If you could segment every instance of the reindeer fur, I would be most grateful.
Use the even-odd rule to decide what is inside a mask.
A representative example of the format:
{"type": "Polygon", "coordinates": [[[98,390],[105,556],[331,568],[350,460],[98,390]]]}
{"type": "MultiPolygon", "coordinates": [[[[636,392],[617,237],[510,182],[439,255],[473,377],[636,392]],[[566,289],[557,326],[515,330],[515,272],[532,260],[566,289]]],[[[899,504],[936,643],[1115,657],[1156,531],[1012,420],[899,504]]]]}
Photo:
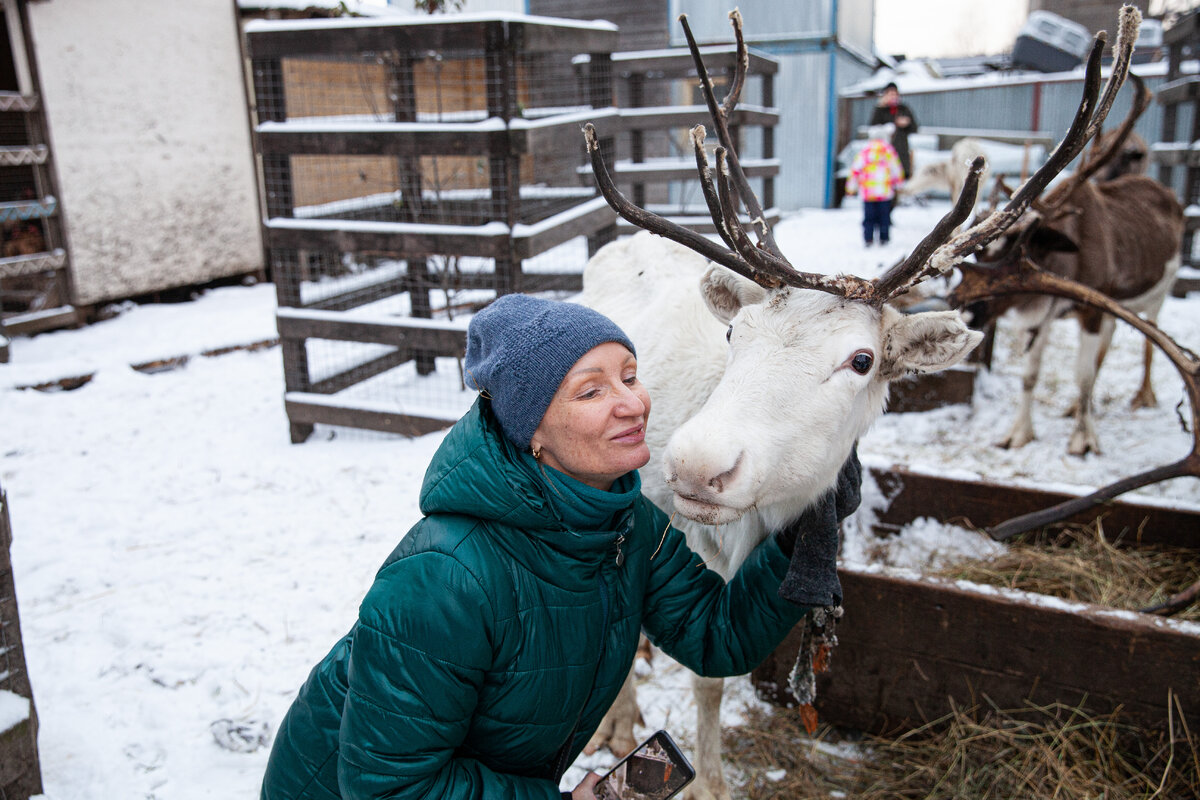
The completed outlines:
{"type": "MultiPolygon", "coordinates": [[[[961,360],[982,337],[966,327],[957,311],[908,315],[819,291],[790,288],[767,290],[662,237],[644,232],[606,245],[586,265],[581,302],[607,314],[623,328],[637,347],[640,377],[655,402],[647,433],[652,459],[642,470],[643,493],[669,514],[678,509],[673,523],[686,533],[690,546],[728,580],[749,554],[773,530],[791,520],[834,485],[840,467],[858,439],[884,410],[889,380],[912,372],[941,370],[961,360]],[[874,353],[875,363],[865,377],[844,366],[852,355],[864,350],[874,353]]],[[[692,798],[729,798],[721,771],[719,710],[722,680],[695,678],[698,711],[697,778],[689,793],[692,798]]],[[[606,721],[592,748],[615,740],[619,747],[632,740],[632,704],[620,700],[613,714],[625,719],[606,721]]]]}
{"type": "MultiPolygon", "coordinates": [[[[1183,224],[1183,211],[1171,190],[1144,176],[1128,175],[1101,182],[1064,183],[1047,193],[1042,203],[1049,216],[1030,211],[1008,230],[1008,238],[1028,235],[1028,258],[1040,268],[1098,290],[1154,322],[1179,267],[1183,224]]],[[[1032,336],[1024,374],[1020,406],[1010,431],[998,444],[1003,447],[1020,447],[1035,438],[1030,407],[1052,321],[1073,312],[1080,323],[1080,341],[1075,372],[1079,395],[1071,411],[1077,420],[1067,448],[1073,456],[1100,451],[1091,409],[1095,378],[1113,336],[1114,319],[1090,307],[1078,307],[1066,299],[1025,295],[991,301],[983,314],[994,317],[1012,309],[1018,323],[1032,336]]],[[[1152,351],[1147,343],[1141,387],[1134,399],[1134,408],[1155,404],[1150,377],[1152,351]]]]}

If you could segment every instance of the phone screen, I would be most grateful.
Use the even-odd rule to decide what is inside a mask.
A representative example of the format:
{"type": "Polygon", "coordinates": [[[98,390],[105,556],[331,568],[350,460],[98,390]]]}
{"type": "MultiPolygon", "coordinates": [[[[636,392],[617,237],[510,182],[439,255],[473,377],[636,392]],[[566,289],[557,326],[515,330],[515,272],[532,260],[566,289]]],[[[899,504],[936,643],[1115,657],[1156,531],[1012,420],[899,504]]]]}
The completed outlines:
{"type": "Polygon", "coordinates": [[[597,800],[665,800],[673,796],[695,777],[695,771],[668,734],[660,730],[650,737],[604,775],[594,789],[597,800]]]}

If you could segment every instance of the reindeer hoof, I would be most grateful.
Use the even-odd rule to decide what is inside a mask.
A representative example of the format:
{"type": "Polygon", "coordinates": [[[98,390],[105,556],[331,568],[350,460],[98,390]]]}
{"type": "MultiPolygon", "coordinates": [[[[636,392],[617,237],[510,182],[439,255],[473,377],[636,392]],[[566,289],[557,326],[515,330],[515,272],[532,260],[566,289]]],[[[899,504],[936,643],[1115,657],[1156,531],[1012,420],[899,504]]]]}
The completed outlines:
{"type": "Polygon", "coordinates": [[[1072,435],[1067,452],[1071,455],[1081,457],[1086,455],[1090,452],[1100,456],[1102,453],[1095,436],[1082,431],[1077,431],[1072,435]]]}
{"type": "Polygon", "coordinates": [[[584,754],[591,755],[601,749],[607,749],[618,758],[622,758],[630,753],[636,747],[638,743],[631,733],[622,733],[611,730],[605,732],[603,728],[593,735],[584,749],[584,754]]]}
{"type": "Polygon", "coordinates": [[[1024,446],[1036,438],[1032,433],[1024,434],[1011,433],[1003,439],[995,443],[995,446],[1002,449],[1018,449],[1024,446]]]}
{"type": "Polygon", "coordinates": [[[702,784],[697,780],[687,787],[681,795],[682,800],[731,800],[731,797],[726,787],[722,786],[714,789],[704,784],[702,784]]]}
{"type": "Polygon", "coordinates": [[[1157,406],[1157,400],[1153,391],[1139,391],[1132,399],[1130,406],[1131,410],[1136,410],[1144,408],[1153,408],[1157,406]]]}

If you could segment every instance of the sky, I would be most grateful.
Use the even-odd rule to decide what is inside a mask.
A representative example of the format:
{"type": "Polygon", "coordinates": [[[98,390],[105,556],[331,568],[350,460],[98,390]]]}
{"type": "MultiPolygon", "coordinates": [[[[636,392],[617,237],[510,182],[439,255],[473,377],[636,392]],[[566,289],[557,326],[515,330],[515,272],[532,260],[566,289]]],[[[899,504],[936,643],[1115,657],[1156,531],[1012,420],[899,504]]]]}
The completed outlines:
{"type": "MultiPolygon", "coordinates": [[[[46,800],[255,798],[278,723],[310,668],[348,628],[376,569],[417,517],[420,477],[444,433],[414,439],[320,427],[306,444],[289,443],[281,357],[278,346],[203,357],[204,351],[274,338],[275,288],[264,284],[214,289],[185,304],[120,305],[117,317],[81,328],[13,339],[11,362],[0,367],[0,482],[8,493],[14,535],[11,550],[23,643],[39,719],[39,750],[46,800]],[[16,387],[87,373],[94,379],[74,391],[40,392],[16,387]],[[185,366],[151,375],[129,365],[190,354],[185,366]]],[[[884,414],[859,445],[866,466],[904,464],[920,471],[1041,486],[1093,487],[1183,455],[1191,444],[1174,411],[1183,396],[1180,378],[1160,355],[1154,365],[1159,407],[1130,411],[1142,340],[1121,325],[1096,389],[1097,427],[1106,455],[1078,459],[1065,454],[1070,421],[1060,415],[1072,398],[1073,322],[1063,321],[1052,339],[1033,411],[1039,440],[1017,451],[992,447],[1013,413],[1022,370],[1013,326],[1002,326],[993,371],[980,375],[974,402],[919,414],[884,414]]],[[[852,198],[841,209],[808,211],[786,218],[774,230],[780,246],[806,269],[873,276],[914,245],[947,209],[945,201],[897,209],[890,247],[864,249],[860,243],[861,206],[852,198]]],[[[863,505],[847,527],[842,566],[914,569],[955,554],[984,553],[995,545],[980,534],[920,519],[882,545],[864,534],[885,498],[867,477],[863,505]]],[[[659,652],[650,665],[640,665],[639,692],[647,724],[638,734],[666,727],[690,755],[696,739],[689,673],[659,652]]],[[[453,360],[427,379],[397,369],[394,402],[403,403],[428,385],[439,390],[448,409],[465,410],[474,395],[461,390],[453,360]]],[[[1182,344],[1200,351],[1200,295],[1168,300],[1159,323],[1182,344]]],[[[1144,489],[1142,499],[1200,509],[1200,480],[1180,479],[1144,489]]],[[[722,724],[736,726],[755,699],[747,678],[728,681],[722,724]]],[[[0,730],[28,713],[28,703],[0,691],[0,730]]],[[[604,752],[576,764],[563,780],[570,789],[588,768],[612,763],[604,752]]],[[[1200,625],[1162,621],[1200,636],[1200,625]]]]}
{"type": "Polygon", "coordinates": [[[875,42],[877,51],[886,54],[903,54],[909,57],[940,57],[993,54],[1010,50],[1021,26],[1028,15],[1029,0],[894,0],[875,0],[875,42]]]}

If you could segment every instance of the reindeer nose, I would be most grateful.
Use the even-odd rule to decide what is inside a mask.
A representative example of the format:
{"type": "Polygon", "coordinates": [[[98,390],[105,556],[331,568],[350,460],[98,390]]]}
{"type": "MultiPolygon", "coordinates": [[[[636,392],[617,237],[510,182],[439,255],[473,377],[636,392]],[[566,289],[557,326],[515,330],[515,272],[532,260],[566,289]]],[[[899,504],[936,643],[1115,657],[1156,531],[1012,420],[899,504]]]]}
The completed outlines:
{"type": "Polygon", "coordinates": [[[720,493],[724,491],[725,484],[735,479],[737,473],[743,458],[743,454],[739,453],[734,465],[729,469],[717,475],[709,480],[708,486],[716,492],[720,493]]]}

